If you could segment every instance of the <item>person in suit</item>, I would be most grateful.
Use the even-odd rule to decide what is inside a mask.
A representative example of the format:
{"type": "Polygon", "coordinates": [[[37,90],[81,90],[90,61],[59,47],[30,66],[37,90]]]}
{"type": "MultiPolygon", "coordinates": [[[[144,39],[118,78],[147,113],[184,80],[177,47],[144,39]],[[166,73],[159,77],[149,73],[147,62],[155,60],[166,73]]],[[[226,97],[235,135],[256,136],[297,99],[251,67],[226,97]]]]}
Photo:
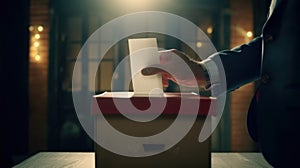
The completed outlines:
{"type": "Polygon", "coordinates": [[[224,50],[210,56],[206,59],[199,62],[192,60],[185,54],[174,49],[161,52],[160,56],[162,60],[161,64],[151,67],[144,68],[141,74],[148,75],[162,73],[164,79],[175,80],[176,77],[178,83],[185,85],[194,82],[188,82],[189,78],[179,72],[175,74],[175,78],[158,66],[170,66],[177,67],[176,62],[172,62],[172,54],[176,54],[185,60],[195,74],[199,85],[206,87],[213,87],[219,82],[217,76],[218,76],[220,67],[215,62],[219,57],[225,70],[227,90],[232,91],[249,82],[259,80],[259,86],[249,108],[247,121],[248,131],[253,140],[259,143],[262,154],[269,163],[275,167],[291,167],[299,164],[298,157],[300,150],[299,126],[300,122],[300,58],[299,51],[300,30],[299,28],[300,0],[272,0],[269,11],[268,17],[264,25],[260,36],[247,43],[230,50],[224,50]],[[207,76],[207,71],[210,72],[207,76]]]}

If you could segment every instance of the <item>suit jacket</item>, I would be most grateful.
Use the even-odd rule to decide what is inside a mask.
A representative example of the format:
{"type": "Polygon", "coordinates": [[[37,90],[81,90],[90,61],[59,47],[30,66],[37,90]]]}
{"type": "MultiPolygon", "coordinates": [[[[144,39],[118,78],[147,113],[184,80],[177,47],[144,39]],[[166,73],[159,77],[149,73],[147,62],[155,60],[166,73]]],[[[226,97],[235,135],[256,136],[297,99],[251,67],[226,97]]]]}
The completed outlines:
{"type": "Polygon", "coordinates": [[[276,167],[289,167],[289,165],[299,165],[297,154],[300,152],[300,139],[298,134],[300,126],[300,61],[299,49],[300,31],[299,24],[300,0],[273,0],[271,4],[268,17],[263,27],[261,36],[254,39],[247,44],[245,44],[231,50],[222,51],[209,58],[213,60],[220,56],[225,72],[228,90],[233,90],[244,84],[255,80],[260,79],[259,93],[252,101],[247,121],[249,133],[254,140],[258,141],[265,159],[272,165],[276,167]]]}

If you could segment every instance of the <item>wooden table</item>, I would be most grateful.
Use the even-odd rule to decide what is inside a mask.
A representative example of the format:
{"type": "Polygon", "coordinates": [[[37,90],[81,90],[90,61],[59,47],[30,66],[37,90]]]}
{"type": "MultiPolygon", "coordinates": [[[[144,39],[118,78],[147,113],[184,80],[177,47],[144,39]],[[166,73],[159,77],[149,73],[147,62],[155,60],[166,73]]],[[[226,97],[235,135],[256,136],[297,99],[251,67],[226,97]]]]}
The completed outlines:
{"type": "MultiPolygon", "coordinates": [[[[63,168],[67,167],[86,168],[95,168],[95,153],[91,152],[92,153],[70,152],[40,152],[27,159],[20,163],[14,166],[14,168],[18,168],[41,167],[48,167],[63,168]]],[[[272,168],[264,159],[261,153],[212,153],[211,155],[212,163],[211,168],[239,168],[241,167],[246,168],[272,168]]]]}
{"type": "Polygon", "coordinates": [[[93,152],[39,152],[31,157],[16,165],[12,168],[63,168],[67,168],[65,167],[72,168],[95,168],[95,153],[93,152]]]}
{"type": "Polygon", "coordinates": [[[211,154],[212,162],[212,168],[270,168],[273,166],[271,166],[266,162],[261,153],[213,153],[211,154]]]}

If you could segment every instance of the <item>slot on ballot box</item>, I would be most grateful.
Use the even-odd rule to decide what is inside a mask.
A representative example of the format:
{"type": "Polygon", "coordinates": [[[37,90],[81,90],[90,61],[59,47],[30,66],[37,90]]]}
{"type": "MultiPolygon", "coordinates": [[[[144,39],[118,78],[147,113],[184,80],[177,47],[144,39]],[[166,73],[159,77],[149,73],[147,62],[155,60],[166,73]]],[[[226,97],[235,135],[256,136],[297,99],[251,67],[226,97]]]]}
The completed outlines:
{"type": "MultiPolygon", "coordinates": [[[[104,120],[106,120],[113,128],[126,135],[137,137],[148,137],[159,134],[173,125],[175,121],[184,124],[189,121],[190,116],[196,111],[196,118],[191,128],[179,142],[170,147],[168,146],[171,136],[163,138],[156,142],[141,142],[134,147],[129,147],[125,145],[122,149],[124,153],[131,153],[139,150],[147,154],[148,152],[150,156],[140,157],[137,156],[133,157],[121,155],[106,149],[97,143],[95,143],[96,159],[96,163],[97,167],[106,168],[125,167],[136,168],[141,167],[145,168],[162,167],[170,167],[177,168],[187,167],[191,168],[196,167],[206,168],[211,166],[210,146],[211,142],[210,138],[200,143],[198,140],[200,132],[206,119],[210,120],[211,115],[216,115],[216,111],[215,106],[216,102],[216,98],[210,97],[205,97],[192,93],[166,93],[162,96],[157,96],[149,97],[149,95],[140,95],[136,96],[133,92],[106,92],[93,96],[92,107],[92,114],[95,118],[94,127],[94,137],[96,142],[101,139],[103,135],[101,133],[104,120]],[[180,111],[182,104],[192,104],[196,102],[200,103],[197,108],[191,106],[183,109],[185,111],[180,111]],[[163,102],[164,107],[156,109],[152,107],[158,102],[163,102]],[[118,104],[126,105],[122,108],[118,107],[118,104]],[[157,153],[152,156],[151,153],[157,153]]],[[[110,139],[112,144],[123,139],[110,139]]]]}

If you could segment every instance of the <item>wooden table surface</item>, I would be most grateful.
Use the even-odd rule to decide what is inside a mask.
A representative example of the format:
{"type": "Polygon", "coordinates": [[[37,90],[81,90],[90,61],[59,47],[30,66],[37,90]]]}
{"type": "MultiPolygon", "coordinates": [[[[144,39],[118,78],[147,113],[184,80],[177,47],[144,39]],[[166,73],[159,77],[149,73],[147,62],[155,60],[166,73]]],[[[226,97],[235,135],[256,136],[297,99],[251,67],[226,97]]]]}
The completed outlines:
{"type": "Polygon", "coordinates": [[[261,153],[212,153],[212,168],[270,168],[273,166],[271,166],[266,162],[261,153]]]}
{"type": "MultiPolygon", "coordinates": [[[[69,167],[84,168],[95,168],[95,153],[91,152],[41,152],[34,155],[20,163],[14,166],[14,168],[50,167],[61,168],[69,167]]],[[[265,161],[261,153],[212,153],[212,168],[268,168],[272,167],[265,161]]]]}
{"type": "Polygon", "coordinates": [[[16,165],[12,168],[95,168],[95,153],[93,152],[39,152],[31,157],[16,165]]]}

